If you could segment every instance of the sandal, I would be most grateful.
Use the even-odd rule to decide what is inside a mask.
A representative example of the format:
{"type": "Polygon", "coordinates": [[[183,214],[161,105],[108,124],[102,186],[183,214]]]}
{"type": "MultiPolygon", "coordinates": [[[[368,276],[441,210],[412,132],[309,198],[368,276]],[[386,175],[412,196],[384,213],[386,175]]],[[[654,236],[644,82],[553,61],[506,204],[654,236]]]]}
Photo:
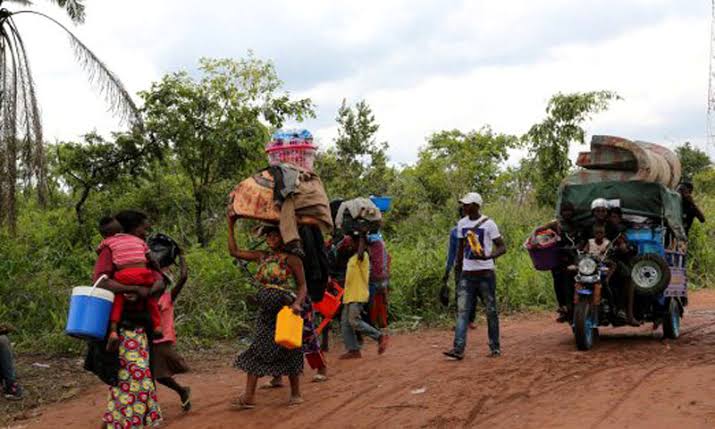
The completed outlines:
{"type": "Polygon", "coordinates": [[[189,387],[184,388],[184,393],[185,394],[181,395],[181,408],[183,412],[188,412],[190,411],[192,407],[191,400],[191,388],[189,387]]]}
{"type": "Polygon", "coordinates": [[[247,410],[254,409],[256,405],[254,404],[256,403],[249,403],[245,400],[243,395],[241,395],[231,404],[233,409],[238,410],[247,410]]]}
{"type": "Polygon", "coordinates": [[[304,403],[304,401],[302,397],[298,396],[299,397],[291,397],[288,403],[288,405],[289,407],[296,406],[300,405],[304,403]]]}
{"type": "Polygon", "coordinates": [[[313,384],[314,383],[318,383],[325,382],[329,379],[328,378],[326,375],[320,374],[315,374],[312,379],[313,384]]]}
{"type": "Polygon", "coordinates": [[[272,378],[269,382],[264,384],[260,386],[260,389],[275,389],[284,387],[284,385],[282,381],[282,378],[272,378]]]}

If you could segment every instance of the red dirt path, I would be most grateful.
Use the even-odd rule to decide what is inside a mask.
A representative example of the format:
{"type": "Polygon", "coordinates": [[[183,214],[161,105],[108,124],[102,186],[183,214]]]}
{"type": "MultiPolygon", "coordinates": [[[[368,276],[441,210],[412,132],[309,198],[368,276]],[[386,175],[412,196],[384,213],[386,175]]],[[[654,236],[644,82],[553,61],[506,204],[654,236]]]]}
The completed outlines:
{"type": "MultiPolygon", "coordinates": [[[[502,358],[495,360],[486,357],[486,334],[483,325],[471,332],[466,358],[461,363],[442,360],[441,352],[451,344],[452,332],[432,330],[392,337],[391,347],[385,355],[377,356],[374,344],[369,344],[361,361],[335,361],[336,352],[331,353],[331,379],[325,384],[303,384],[304,405],[296,408],[287,408],[288,390],[259,391],[257,409],[248,411],[232,411],[228,403],[243,389],[244,375],[230,368],[229,360],[219,365],[214,364],[179,379],[193,387],[194,410],[182,416],[176,395],[162,387],[159,392],[167,428],[277,428],[326,427],[360,428],[369,427],[429,428],[481,427],[498,428],[673,428],[715,428],[715,291],[702,291],[691,296],[691,304],[683,323],[683,336],[677,341],[661,340],[661,334],[646,327],[639,328],[603,329],[600,342],[589,352],[577,352],[568,327],[553,323],[550,313],[515,317],[502,320],[502,358]],[[416,389],[425,389],[424,393],[412,394],[416,389]]],[[[19,424],[15,428],[97,428],[106,394],[105,386],[97,385],[75,399],[44,409],[36,420],[19,424]]]]}

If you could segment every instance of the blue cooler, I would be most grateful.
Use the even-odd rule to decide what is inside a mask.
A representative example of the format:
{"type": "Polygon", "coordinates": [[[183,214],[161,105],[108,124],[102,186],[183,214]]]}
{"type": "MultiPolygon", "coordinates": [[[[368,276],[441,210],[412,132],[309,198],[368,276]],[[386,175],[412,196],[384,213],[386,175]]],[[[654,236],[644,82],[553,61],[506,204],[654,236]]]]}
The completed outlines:
{"type": "Polygon", "coordinates": [[[65,333],[70,336],[81,339],[103,340],[107,333],[111,310],[114,298],[114,294],[108,290],[97,288],[96,285],[92,287],[82,286],[73,288],[70,303],[66,328],[65,333]]]}

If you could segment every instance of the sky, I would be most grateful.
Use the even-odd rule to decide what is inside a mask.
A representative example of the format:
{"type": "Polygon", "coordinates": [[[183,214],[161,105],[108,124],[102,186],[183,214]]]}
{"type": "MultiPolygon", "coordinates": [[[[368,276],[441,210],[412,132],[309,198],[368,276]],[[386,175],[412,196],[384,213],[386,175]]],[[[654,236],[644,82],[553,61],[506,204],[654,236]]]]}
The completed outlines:
{"type": "MultiPolygon", "coordinates": [[[[275,1],[213,0],[194,1],[176,0],[87,0],[86,24],[73,27],[60,9],[43,0],[36,0],[37,8],[67,24],[118,75],[138,103],[136,94],[167,73],[184,69],[194,73],[200,57],[243,57],[252,49],[257,57],[272,60],[286,88],[294,97],[310,97],[316,105],[316,118],[299,125],[312,131],[323,148],[331,145],[337,131],[334,119],[344,97],[351,104],[363,99],[372,107],[380,126],[377,139],[390,143],[389,155],[393,164],[411,164],[431,133],[446,129],[474,130],[487,125],[497,132],[520,135],[544,117],[547,102],[554,93],[609,89],[624,97],[586,125],[589,134],[608,134],[674,146],[689,141],[715,156],[715,147],[707,146],[707,101],[710,49],[710,0],[367,0],[348,2],[336,0],[275,1]]],[[[107,111],[107,106],[74,59],[68,40],[58,28],[39,17],[25,14],[15,18],[19,30],[24,36],[38,88],[46,137],[50,140],[75,140],[92,129],[106,134],[125,127],[107,111]]],[[[21,7],[7,3],[6,7],[16,11],[21,7]]],[[[572,147],[573,154],[588,147],[572,147]]]]}

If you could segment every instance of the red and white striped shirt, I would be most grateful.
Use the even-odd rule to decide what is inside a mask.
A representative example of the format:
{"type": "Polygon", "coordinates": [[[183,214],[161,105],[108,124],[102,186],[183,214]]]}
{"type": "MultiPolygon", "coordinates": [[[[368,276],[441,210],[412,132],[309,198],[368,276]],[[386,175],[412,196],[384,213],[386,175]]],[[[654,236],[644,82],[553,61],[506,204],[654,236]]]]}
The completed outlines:
{"type": "Polygon", "coordinates": [[[136,236],[122,233],[119,233],[102,241],[99,247],[100,252],[103,247],[109,247],[112,253],[112,260],[113,264],[119,267],[129,265],[144,263],[148,263],[147,255],[149,248],[145,242],[136,236]]]}

